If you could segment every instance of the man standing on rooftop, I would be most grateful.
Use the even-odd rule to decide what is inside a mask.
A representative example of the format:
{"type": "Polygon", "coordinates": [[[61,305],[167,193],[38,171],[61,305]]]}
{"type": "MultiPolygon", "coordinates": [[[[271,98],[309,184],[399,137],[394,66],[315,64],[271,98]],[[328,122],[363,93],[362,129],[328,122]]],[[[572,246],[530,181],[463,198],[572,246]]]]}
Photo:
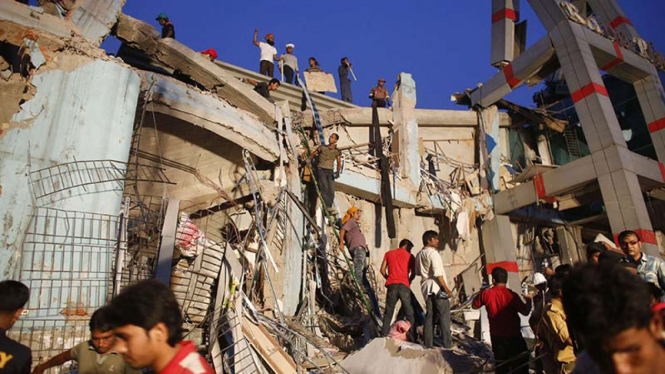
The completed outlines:
{"type": "Polygon", "coordinates": [[[387,104],[390,98],[387,90],[384,86],[385,82],[386,82],[384,78],[380,78],[378,81],[377,86],[371,89],[369,96],[373,101],[372,103],[372,107],[385,108],[387,107],[387,104]]]}
{"type": "Polygon", "coordinates": [[[176,39],[174,25],[169,21],[169,17],[164,13],[160,13],[157,17],[156,19],[162,27],[162,32],[161,37],[164,38],[171,38],[176,39]]]}
{"type": "Polygon", "coordinates": [[[280,56],[280,63],[283,67],[284,80],[289,84],[293,84],[294,80],[294,76],[299,73],[298,62],[297,57],[293,53],[295,45],[291,43],[286,45],[286,53],[280,56]]]}
{"type": "Polygon", "coordinates": [[[340,84],[341,97],[342,101],[348,102],[352,103],[351,80],[349,76],[349,71],[352,65],[347,57],[343,57],[341,60],[341,64],[338,69],[338,73],[340,84]]]}
{"type": "Polygon", "coordinates": [[[274,46],[274,34],[270,33],[266,34],[265,38],[266,42],[261,42],[257,41],[258,33],[258,29],[255,29],[253,39],[253,44],[260,48],[260,74],[265,75],[270,77],[274,77],[274,64],[272,60],[279,61],[277,54],[277,50],[274,46]]]}

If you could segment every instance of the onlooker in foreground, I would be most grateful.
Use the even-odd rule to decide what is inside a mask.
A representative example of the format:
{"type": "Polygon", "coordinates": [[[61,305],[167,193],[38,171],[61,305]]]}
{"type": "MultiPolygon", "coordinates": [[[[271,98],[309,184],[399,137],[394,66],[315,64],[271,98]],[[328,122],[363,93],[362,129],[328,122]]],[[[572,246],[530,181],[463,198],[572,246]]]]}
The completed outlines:
{"type": "Polygon", "coordinates": [[[602,253],[607,251],[606,247],[601,243],[595,242],[588,244],[586,248],[586,256],[587,262],[595,264],[598,264],[598,261],[599,257],[602,253]]]}
{"type": "Polygon", "coordinates": [[[567,374],[571,373],[575,365],[575,355],[572,338],[569,333],[565,314],[562,303],[562,293],[561,289],[565,278],[561,276],[555,276],[548,284],[552,298],[550,302],[547,306],[543,317],[545,337],[548,346],[556,363],[556,373],[561,374],[567,374]]]}
{"type": "Polygon", "coordinates": [[[621,374],[656,373],[665,373],[665,347],[662,336],[663,326],[662,320],[649,307],[650,291],[645,281],[627,271],[623,271],[616,264],[598,265],[577,265],[563,284],[563,304],[570,328],[576,331],[576,335],[582,342],[591,358],[600,366],[600,372],[621,374]]]}
{"type": "Polygon", "coordinates": [[[162,27],[162,32],[161,37],[164,38],[171,38],[176,39],[174,25],[169,21],[169,17],[164,13],[160,13],[157,17],[156,19],[158,22],[162,27]]]}
{"type": "Polygon", "coordinates": [[[409,239],[403,239],[399,244],[399,248],[386,252],[380,270],[383,276],[386,280],[386,286],[387,290],[382,332],[383,336],[387,336],[390,330],[393,315],[396,303],[398,299],[400,300],[405,312],[406,318],[410,325],[414,327],[414,313],[411,301],[411,296],[410,283],[415,277],[415,259],[411,252],[414,245],[409,239]]]}
{"type": "Polygon", "coordinates": [[[620,233],[618,237],[619,244],[625,255],[638,264],[637,273],[639,277],[646,281],[654,284],[661,289],[660,301],[665,301],[665,272],[665,261],[658,257],[647,255],[641,251],[642,243],[640,236],[634,231],[628,230],[620,233]]]}
{"type": "Polygon", "coordinates": [[[340,83],[341,99],[346,102],[353,102],[352,96],[351,85],[351,79],[349,76],[349,71],[352,66],[347,57],[341,58],[341,64],[338,70],[338,75],[340,83]]]}
{"type": "Polygon", "coordinates": [[[15,323],[20,317],[29,298],[29,288],[20,282],[11,280],[0,281],[0,374],[30,374],[32,359],[30,348],[7,337],[7,332],[15,323]]]}
{"type": "Polygon", "coordinates": [[[203,357],[198,354],[192,341],[182,341],[182,317],[175,297],[166,285],[154,279],[137,283],[126,288],[110,302],[111,312],[111,319],[117,339],[116,349],[123,357],[126,363],[135,368],[151,367],[157,374],[215,374],[203,357]]]}
{"type": "Polygon", "coordinates": [[[548,284],[544,275],[540,273],[534,273],[533,283],[538,292],[533,296],[532,301],[533,307],[532,312],[529,318],[529,324],[534,334],[538,339],[535,349],[535,364],[536,374],[542,374],[543,372],[550,374],[556,372],[556,364],[552,354],[552,350],[547,343],[544,319],[543,317],[547,306],[550,302],[551,296],[547,288],[548,284]]]}
{"type": "Polygon", "coordinates": [[[280,57],[280,64],[282,64],[283,72],[285,81],[290,84],[294,84],[294,77],[299,73],[298,62],[297,57],[293,53],[295,45],[291,43],[286,45],[286,54],[282,54],[280,57]]]}
{"type": "Polygon", "coordinates": [[[438,248],[439,240],[437,231],[429,230],[423,234],[422,239],[424,247],[416,256],[416,274],[421,277],[421,287],[422,293],[426,301],[426,317],[424,329],[424,343],[426,347],[430,348],[434,346],[434,317],[437,316],[441,330],[441,335],[444,348],[452,348],[451,322],[450,315],[450,299],[452,292],[448,286],[446,275],[438,248]]]}
{"type": "Polygon", "coordinates": [[[509,373],[519,373],[528,374],[528,367],[529,355],[526,343],[521,334],[520,318],[518,313],[527,316],[531,309],[531,300],[527,298],[527,302],[523,301],[519,295],[507,288],[508,274],[503,267],[494,267],[491,272],[493,287],[484,290],[474,299],[472,307],[476,309],[485,306],[488,314],[491,340],[495,361],[497,366],[495,370],[497,374],[509,373]]]}
{"type": "Polygon", "coordinates": [[[365,261],[368,254],[368,250],[365,237],[361,231],[358,221],[360,220],[361,214],[360,209],[354,206],[348,209],[346,214],[342,219],[342,227],[340,231],[339,249],[343,252],[345,243],[349,249],[349,252],[353,259],[354,270],[354,274],[359,285],[363,286],[363,277],[365,265],[365,261]]]}
{"type": "Polygon", "coordinates": [[[325,205],[325,207],[332,215],[337,213],[333,207],[335,195],[335,189],[334,180],[340,176],[342,166],[341,159],[341,153],[337,146],[339,138],[338,134],[334,133],[329,136],[329,145],[321,145],[313,152],[309,155],[309,162],[316,156],[320,156],[316,169],[317,182],[319,186],[325,205]],[[335,160],[337,164],[336,171],[334,166],[335,160]]]}
{"type": "Polygon", "coordinates": [[[376,87],[372,88],[369,94],[369,98],[373,100],[372,107],[385,108],[387,107],[387,104],[390,98],[387,90],[384,86],[385,82],[386,82],[384,78],[380,78],[376,87]]]}
{"type": "Polygon", "coordinates": [[[258,29],[255,29],[253,39],[253,44],[260,48],[260,74],[265,75],[270,77],[274,77],[274,64],[272,60],[279,61],[277,54],[277,50],[274,46],[274,34],[268,33],[265,37],[265,42],[261,42],[257,41],[258,33],[258,29]]]}
{"type": "Polygon", "coordinates": [[[122,357],[114,350],[116,339],[108,318],[109,307],[102,307],[94,312],[89,323],[91,338],[90,340],[79,344],[55,356],[43,363],[35,367],[32,374],[40,374],[53,367],[59,366],[71,360],[78,362],[78,374],[139,374],[141,370],[136,370],[125,364],[122,357]]]}

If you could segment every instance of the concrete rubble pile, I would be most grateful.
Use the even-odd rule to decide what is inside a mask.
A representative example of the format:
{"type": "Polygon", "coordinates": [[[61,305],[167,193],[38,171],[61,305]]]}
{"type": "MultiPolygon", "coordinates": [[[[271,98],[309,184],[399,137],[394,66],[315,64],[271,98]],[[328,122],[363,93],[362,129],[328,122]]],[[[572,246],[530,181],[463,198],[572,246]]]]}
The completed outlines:
{"type": "MultiPolygon", "coordinates": [[[[266,100],[238,78],[266,81],[264,76],[221,61],[213,61],[173,38],[162,39],[152,26],[122,13],[123,0],[82,0],[32,7],[11,1],[0,2],[0,243],[0,278],[16,278],[27,284],[35,295],[29,302],[30,315],[18,322],[12,337],[32,347],[35,364],[87,338],[84,327],[93,312],[128,284],[153,277],[169,284],[181,304],[188,339],[195,340],[218,373],[383,372],[492,372],[493,360],[488,343],[487,315],[470,309],[470,300],[479,292],[492,266],[509,268],[509,287],[515,290],[547,260],[555,265],[583,260],[583,239],[600,234],[610,237],[624,229],[639,229],[648,234],[644,244],[650,253],[662,251],[663,228],[651,220],[641,193],[662,193],[665,150],[660,127],[650,133],[659,162],[628,150],[607,97],[584,87],[603,84],[595,62],[563,56],[560,52],[567,39],[576,39],[575,48],[606,63],[614,49],[607,37],[582,25],[576,12],[534,7],[550,34],[521,54],[514,50],[514,20],[502,19],[493,24],[492,63],[502,70],[480,89],[457,95],[456,100],[474,110],[416,109],[416,85],[410,73],[399,73],[392,108],[378,108],[379,139],[371,139],[372,110],[313,93],[321,123],[315,122],[311,108],[300,111],[302,88],[285,83],[266,100]],[[424,230],[441,232],[441,254],[453,291],[454,350],[425,349],[418,345],[378,337],[386,294],[378,271],[384,254],[405,237],[418,244],[424,230]],[[303,183],[304,158],[333,132],[338,134],[344,169],[335,183],[335,209],[340,213],[355,205],[364,212],[360,226],[370,245],[366,285],[362,288],[351,274],[348,255],[339,251],[337,220],[327,216],[313,183],[303,183]],[[521,83],[535,84],[557,69],[580,69],[587,73],[578,83],[567,77],[591,152],[564,165],[553,165],[544,131],[566,134],[571,124],[544,110],[532,110],[501,100],[521,83]],[[605,216],[581,217],[575,224],[557,217],[593,197],[607,205],[605,216]],[[396,233],[388,233],[381,190],[389,183],[396,233]],[[99,46],[109,35],[124,42],[116,56],[107,55],[99,46]],[[629,216],[616,211],[627,203],[638,212],[629,216]],[[379,146],[388,159],[385,165],[376,154],[379,146]],[[390,181],[380,175],[389,167],[390,181]]],[[[648,123],[663,121],[665,104],[653,94],[663,91],[648,57],[623,49],[623,61],[607,69],[635,84],[648,123]]],[[[419,306],[426,305],[416,281],[411,287],[419,306]]],[[[515,0],[493,0],[493,8],[514,6],[515,0]]],[[[631,25],[621,25],[623,32],[636,34],[631,25]]]]}

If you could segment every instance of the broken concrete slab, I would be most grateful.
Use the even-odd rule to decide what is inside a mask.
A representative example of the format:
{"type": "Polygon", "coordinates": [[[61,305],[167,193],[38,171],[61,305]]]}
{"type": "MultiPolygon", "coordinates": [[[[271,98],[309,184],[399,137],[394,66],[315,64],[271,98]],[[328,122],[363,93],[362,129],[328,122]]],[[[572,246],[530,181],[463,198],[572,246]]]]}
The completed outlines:
{"type": "Polygon", "coordinates": [[[427,349],[422,346],[389,338],[376,338],[361,350],[351,354],[339,364],[350,374],[374,374],[397,373],[444,374],[477,372],[494,373],[487,361],[476,356],[465,354],[456,350],[435,348],[427,349]]]}
{"type": "Polygon", "coordinates": [[[267,124],[272,125],[275,120],[274,113],[274,105],[254,91],[250,86],[241,82],[227,73],[224,69],[218,66],[207,57],[193,50],[174,39],[170,38],[161,39],[155,29],[146,23],[121,13],[118,19],[118,23],[115,32],[115,36],[132,47],[141,50],[153,58],[180,72],[210,90],[239,108],[255,114],[267,124]]]}
{"type": "Polygon", "coordinates": [[[74,35],[80,33],[78,29],[72,24],[67,21],[51,15],[35,12],[33,8],[27,6],[14,1],[2,1],[0,4],[0,41],[19,46],[23,44],[25,38],[29,39],[39,43],[40,46],[49,50],[57,50],[63,48],[68,40],[74,35]]]}
{"type": "Polygon", "coordinates": [[[248,149],[254,154],[268,161],[275,161],[279,154],[277,142],[273,133],[253,115],[237,109],[215,96],[190,88],[174,79],[155,74],[140,72],[143,76],[142,85],[142,91],[152,90],[150,110],[172,116],[206,129],[218,135],[235,142],[242,147],[248,149]]]}
{"type": "Polygon", "coordinates": [[[104,1],[94,0],[78,0],[68,14],[66,18],[70,20],[80,28],[81,35],[88,40],[95,46],[99,46],[104,39],[110,32],[111,27],[115,24],[118,17],[126,0],[108,0],[104,1]]]}

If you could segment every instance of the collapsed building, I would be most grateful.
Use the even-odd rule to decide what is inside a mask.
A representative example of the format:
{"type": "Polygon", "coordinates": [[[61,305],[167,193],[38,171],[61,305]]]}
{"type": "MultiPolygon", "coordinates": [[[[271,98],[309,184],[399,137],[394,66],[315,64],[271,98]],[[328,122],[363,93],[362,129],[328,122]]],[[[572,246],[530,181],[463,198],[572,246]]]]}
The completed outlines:
{"type": "MultiPolygon", "coordinates": [[[[416,109],[416,84],[408,72],[398,76],[391,109],[361,107],[308,91],[306,110],[302,110],[303,88],[283,83],[268,101],[237,78],[265,81],[265,77],[228,63],[211,60],[174,39],[162,39],[152,26],[122,13],[123,0],[77,0],[64,9],[39,8],[8,1],[0,3],[0,39],[3,59],[0,63],[0,208],[1,220],[0,277],[18,279],[30,287],[29,314],[14,327],[13,337],[32,348],[36,363],[87,338],[87,322],[91,314],[129,283],[155,277],[169,284],[181,304],[187,335],[204,349],[216,372],[354,371],[338,362],[376,336],[385,292],[377,274],[384,254],[405,237],[416,243],[428,228],[441,232],[442,257],[450,279],[455,279],[456,320],[462,327],[456,336],[463,354],[453,354],[455,365],[485,370],[485,352],[467,338],[487,332],[486,316],[468,311],[468,302],[495,266],[509,270],[509,287],[520,291],[524,279],[547,262],[555,264],[584,261],[584,244],[601,235],[611,240],[626,228],[641,233],[646,253],[657,255],[663,251],[663,208],[665,168],[665,97],[656,67],[663,62],[640,37],[615,1],[529,1],[549,34],[524,51],[518,0],[492,0],[492,62],[500,71],[479,88],[454,96],[471,110],[416,109]],[[316,184],[302,182],[302,158],[334,132],[340,135],[344,171],[335,182],[337,212],[356,205],[365,212],[361,227],[370,244],[369,284],[375,293],[362,291],[352,275],[347,256],[339,252],[337,226],[319,205],[316,184]],[[617,115],[599,68],[633,87],[643,119],[624,124],[617,115]],[[534,85],[546,79],[549,86],[563,85],[567,90],[533,110],[501,99],[522,84],[534,85]],[[116,56],[108,55],[99,46],[109,34],[124,42],[116,56]],[[623,131],[630,127],[644,135],[637,151],[626,142],[623,131]],[[576,118],[557,116],[550,108],[568,99],[576,118]]],[[[411,288],[422,305],[422,296],[417,285],[411,288]]]]}

